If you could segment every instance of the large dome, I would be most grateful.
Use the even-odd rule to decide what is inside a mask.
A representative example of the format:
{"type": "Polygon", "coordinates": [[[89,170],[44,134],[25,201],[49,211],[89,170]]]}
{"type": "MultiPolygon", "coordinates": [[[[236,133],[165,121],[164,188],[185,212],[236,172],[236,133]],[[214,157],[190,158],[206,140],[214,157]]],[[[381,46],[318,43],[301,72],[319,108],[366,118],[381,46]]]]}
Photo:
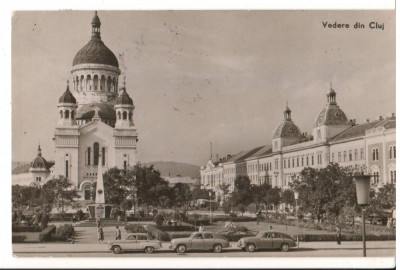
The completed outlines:
{"type": "Polygon", "coordinates": [[[118,68],[119,64],[117,59],[113,52],[105,45],[101,39],[100,34],[100,24],[101,26],[100,20],[96,12],[94,17],[91,23],[92,25],[92,35],[91,39],[76,55],[73,60],[73,66],[81,64],[101,64],[110,65],[118,68]]]}
{"type": "Polygon", "coordinates": [[[133,105],[133,101],[127,93],[124,87],[123,90],[121,94],[120,94],[116,100],[115,104],[118,105],[133,105]]]}
{"type": "Polygon", "coordinates": [[[107,47],[100,38],[93,37],[76,55],[73,60],[73,66],[80,64],[101,64],[110,65],[118,68],[119,64],[117,59],[113,52],[109,49],[107,47]]]}
{"type": "Polygon", "coordinates": [[[50,167],[49,163],[43,158],[41,154],[41,149],[39,144],[38,150],[38,154],[36,158],[35,158],[31,164],[30,168],[33,169],[35,169],[48,170],[50,167]]]}

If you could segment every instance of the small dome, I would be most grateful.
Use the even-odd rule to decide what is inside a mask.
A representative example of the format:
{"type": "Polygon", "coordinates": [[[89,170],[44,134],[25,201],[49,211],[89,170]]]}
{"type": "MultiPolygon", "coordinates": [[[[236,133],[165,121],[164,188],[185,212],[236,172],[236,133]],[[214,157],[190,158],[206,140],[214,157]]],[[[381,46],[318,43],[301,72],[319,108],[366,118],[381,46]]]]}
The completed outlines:
{"type": "Polygon", "coordinates": [[[86,104],[77,109],[76,114],[76,119],[79,120],[91,120],[95,115],[95,107],[99,108],[98,114],[101,119],[106,120],[116,120],[116,113],[112,106],[105,103],[96,103],[94,104],[86,104]]]}
{"type": "Polygon", "coordinates": [[[91,24],[94,26],[100,26],[101,24],[99,17],[97,15],[97,11],[95,11],[95,14],[92,20],[91,24]]]}
{"type": "Polygon", "coordinates": [[[33,169],[43,169],[48,170],[50,166],[49,167],[49,163],[41,156],[41,149],[39,144],[38,151],[38,155],[32,162],[30,167],[33,169]]]}
{"type": "Polygon", "coordinates": [[[128,94],[125,89],[124,87],[121,93],[116,100],[115,104],[118,105],[133,105],[133,101],[128,94]]]}
{"type": "Polygon", "coordinates": [[[296,138],[301,136],[299,128],[292,122],[294,121],[289,121],[285,120],[280,124],[278,126],[275,130],[273,137],[274,139],[277,138],[283,138],[281,137],[290,138],[296,138]]]}
{"type": "Polygon", "coordinates": [[[348,120],[347,117],[343,111],[336,105],[329,104],[320,112],[317,118],[314,126],[316,127],[324,125],[344,125],[348,124],[348,120]]]}
{"type": "Polygon", "coordinates": [[[60,98],[59,101],[59,103],[65,103],[76,104],[76,100],[72,94],[69,89],[69,85],[67,85],[67,89],[66,90],[60,98]]]}

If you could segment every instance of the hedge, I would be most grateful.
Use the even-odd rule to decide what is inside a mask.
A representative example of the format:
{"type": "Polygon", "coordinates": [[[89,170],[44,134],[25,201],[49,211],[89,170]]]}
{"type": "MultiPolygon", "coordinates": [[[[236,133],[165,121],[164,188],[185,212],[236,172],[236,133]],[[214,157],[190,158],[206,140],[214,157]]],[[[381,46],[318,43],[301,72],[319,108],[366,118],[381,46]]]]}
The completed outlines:
{"type": "Polygon", "coordinates": [[[148,225],[147,228],[147,232],[155,239],[162,241],[169,241],[171,240],[169,234],[158,229],[154,226],[152,225],[148,225]]]}
{"type": "Polygon", "coordinates": [[[127,216],[126,219],[126,221],[153,221],[153,217],[147,216],[149,217],[140,218],[142,217],[127,216]]]}
{"type": "Polygon", "coordinates": [[[74,227],[70,224],[65,224],[56,228],[56,229],[55,233],[52,234],[53,240],[60,241],[65,241],[74,234],[74,227]]]}
{"type": "MultiPolygon", "coordinates": [[[[316,241],[336,241],[336,234],[300,234],[299,237],[299,241],[311,242],[316,241]]],[[[367,235],[366,236],[366,240],[369,241],[379,241],[392,240],[396,240],[396,236],[395,234],[389,235],[390,234],[382,235],[375,235],[369,234],[367,235]]],[[[341,241],[362,241],[362,235],[358,234],[345,234],[341,235],[341,241]]],[[[293,238],[296,239],[296,235],[294,235],[293,238]]]]}
{"type": "Polygon", "coordinates": [[[52,240],[52,234],[56,231],[56,227],[53,225],[46,227],[39,235],[39,241],[42,242],[47,242],[52,240]]]}
{"type": "Polygon", "coordinates": [[[164,231],[173,232],[191,231],[195,231],[195,227],[189,224],[190,225],[182,225],[172,226],[168,225],[154,226],[160,230],[164,231]]]}
{"type": "Polygon", "coordinates": [[[43,230],[39,227],[41,226],[12,226],[12,232],[40,232],[43,230]]]}
{"type": "Polygon", "coordinates": [[[210,225],[210,220],[208,219],[200,219],[195,221],[194,219],[190,219],[189,217],[189,220],[187,222],[193,225],[199,226],[201,225],[206,226],[210,225]]]}
{"type": "Polygon", "coordinates": [[[224,237],[230,242],[236,242],[240,239],[244,237],[252,237],[256,235],[255,233],[242,233],[238,234],[226,233],[220,233],[218,234],[224,237]]]}
{"type": "Polygon", "coordinates": [[[20,243],[25,242],[23,241],[27,238],[26,237],[25,235],[12,235],[12,243],[20,243]]]}
{"type": "Polygon", "coordinates": [[[177,232],[168,232],[168,234],[170,238],[170,239],[181,238],[186,238],[190,236],[193,232],[194,231],[181,231],[177,232]]]}
{"type": "Polygon", "coordinates": [[[131,233],[142,233],[146,232],[145,228],[141,225],[137,224],[129,224],[124,227],[124,230],[125,228],[126,232],[131,233]]]}

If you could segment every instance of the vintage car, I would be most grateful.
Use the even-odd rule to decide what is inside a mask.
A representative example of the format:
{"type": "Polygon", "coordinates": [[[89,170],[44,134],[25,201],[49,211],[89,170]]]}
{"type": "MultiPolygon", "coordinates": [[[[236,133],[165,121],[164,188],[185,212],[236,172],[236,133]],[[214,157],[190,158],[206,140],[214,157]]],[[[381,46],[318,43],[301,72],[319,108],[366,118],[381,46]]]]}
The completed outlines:
{"type": "Polygon", "coordinates": [[[184,253],[188,250],[213,250],[213,252],[217,253],[221,252],[223,248],[229,248],[229,242],[224,238],[213,233],[209,232],[194,232],[187,238],[177,238],[172,240],[169,248],[174,250],[180,253],[184,253]]]}
{"type": "Polygon", "coordinates": [[[260,231],[256,236],[252,237],[245,237],[240,239],[237,244],[241,249],[249,252],[253,252],[257,249],[279,249],[284,252],[286,252],[292,247],[297,246],[293,238],[283,233],[272,231],[260,231]]]}
{"type": "Polygon", "coordinates": [[[119,254],[123,251],[128,251],[143,250],[147,253],[152,253],[156,249],[160,249],[162,245],[159,240],[154,240],[149,234],[145,233],[132,233],[127,236],[125,240],[120,240],[108,241],[108,250],[112,250],[115,254],[119,254]]]}

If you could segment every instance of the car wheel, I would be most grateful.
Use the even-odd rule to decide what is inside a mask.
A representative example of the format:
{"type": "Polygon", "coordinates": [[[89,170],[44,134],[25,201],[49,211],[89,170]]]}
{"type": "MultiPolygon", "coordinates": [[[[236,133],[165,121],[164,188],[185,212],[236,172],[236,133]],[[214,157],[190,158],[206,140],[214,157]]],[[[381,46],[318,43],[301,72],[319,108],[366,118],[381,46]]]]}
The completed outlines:
{"type": "Polygon", "coordinates": [[[114,246],[113,245],[112,250],[114,254],[118,254],[121,253],[121,247],[119,246],[114,246]]]}
{"type": "Polygon", "coordinates": [[[154,247],[150,246],[146,246],[148,247],[145,247],[145,252],[148,253],[152,253],[154,251],[154,247]]]}
{"type": "Polygon", "coordinates": [[[222,250],[222,245],[220,244],[216,244],[215,246],[214,244],[213,251],[215,253],[220,253],[222,250]]]}
{"type": "Polygon", "coordinates": [[[252,244],[247,244],[246,249],[248,252],[254,252],[255,250],[255,245],[251,243],[252,244]]]}
{"type": "Polygon", "coordinates": [[[185,253],[186,251],[186,246],[184,245],[178,245],[177,250],[178,253],[185,253]]]}
{"type": "Polygon", "coordinates": [[[281,245],[281,251],[283,252],[287,252],[289,249],[289,245],[285,243],[281,245]]]}

